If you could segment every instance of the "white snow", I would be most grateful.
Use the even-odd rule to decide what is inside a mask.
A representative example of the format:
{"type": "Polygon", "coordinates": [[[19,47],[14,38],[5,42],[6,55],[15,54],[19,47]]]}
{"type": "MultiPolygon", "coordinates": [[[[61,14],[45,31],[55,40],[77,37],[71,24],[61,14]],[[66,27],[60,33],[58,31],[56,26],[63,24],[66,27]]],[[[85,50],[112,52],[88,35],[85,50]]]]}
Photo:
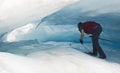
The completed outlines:
{"type": "MultiPolygon", "coordinates": [[[[71,43],[63,42],[47,42],[49,43],[44,43],[45,46],[44,47],[38,46],[33,48],[31,49],[35,49],[37,48],[41,49],[41,50],[34,52],[26,54],[28,55],[22,56],[21,56],[13,54],[8,53],[0,52],[0,73],[119,73],[120,71],[120,64],[115,63],[105,60],[90,56],[80,51],[78,51],[72,48],[73,46],[74,48],[76,44],[68,45],[71,43]],[[49,46],[49,49],[45,49],[48,48],[49,46]]],[[[26,49],[25,46],[24,49],[26,49]]],[[[81,49],[83,48],[81,47],[80,47],[81,49]]]]}
{"type": "Polygon", "coordinates": [[[13,29],[27,24],[33,22],[37,21],[57,11],[64,7],[73,3],[79,0],[0,0],[1,4],[0,2],[0,29],[1,33],[7,32],[13,30],[13,29]]]}

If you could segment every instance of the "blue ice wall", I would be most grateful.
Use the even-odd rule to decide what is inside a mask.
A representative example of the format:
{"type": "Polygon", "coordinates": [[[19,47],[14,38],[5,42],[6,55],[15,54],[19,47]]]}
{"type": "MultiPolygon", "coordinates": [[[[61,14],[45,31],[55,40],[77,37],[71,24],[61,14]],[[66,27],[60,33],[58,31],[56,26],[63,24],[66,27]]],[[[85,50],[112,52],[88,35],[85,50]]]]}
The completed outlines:
{"type": "MultiPolygon", "coordinates": [[[[120,12],[119,12],[120,10],[117,6],[116,9],[118,10],[114,11],[113,10],[115,9],[111,9],[115,7],[113,5],[117,4],[116,5],[116,6],[118,5],[117,1],[113,3],[112,2],[113,1],[109,1],[112,3],[107,4],[109,5],[104,6],[105,4],[106,3],[101,4],[105,7],[104,9],[101,5],[96,6],[96,9],[94,9],[94,6],[92,2],[90,3],[88,3],[88,8],[84,10],[85,6],[84,7],[81,1],[71,6],[69,6],[49,16],[45,18],[44,18],[42,22],[48,21],[47,22],[49,23],[47,24],[54,25],[74,25],[71,27],[66,29],[68,30],[68,31],[73,28],[74,32],[68,33],[69,32],[65,33],[60,33],[62,34],[57,33],[56,32],[57,36],[52,35],[55,37],[50,39],[50,40],[63,41],[74,41],[72,42],[77,41],[78,43],[79,39],[79,35],[80,35],[76,26],[78,22],[93,21],[95,21],[101,24],[103,28],[103,31],[100,37],[106,39],[113,41],[114,42],[103,41],[103,40],[101,41],[102,43],[107,45],[112,46],[120,47],[119,45],[120,41],[120,19],[119,21],[120,17],[120,12]],[[111,7],[107,7],[110,5],[112,5],[111,7]],[[93,5],[91,7],[91,8],[89,6],[91,5],[93,5]],[[91,10],[89,10],[89,7],[90,8],[91,10]]],[[[87,42],[91,42],[90,38],[86,35],[85,40],[87,42]]],[[[59,26],[58,29],[59,31],[59,26]]]]}
{"type": "MultiPolygon", "coordinates": [[[[29,33],[25,35],[19,37],[20,40],[26,40],[37,39],[40,41],[38,42],[53,41],[75,42],[79,42],[79,38],[80,34],[76,25],[77,25],[78,22],[93,21],[95,21],[101,24],[103,28],[103,31],[100,37],[106,39],[113,41],[114,42],[109,42],[101,40],[100,42],[105,45],[107,45],[113,47],[120,48],[119,44],[120,42],[120,28],[120,10],[119,6],[120,4],[119,0],[117,0],[113,1],[109,0],[109,3],[105,3],[104,0],[100,1],[92,0],[90,1],[86,0],[82,0],[77,3],[73,5],[68,6],[61,10],[46,17],[42,19],[42,21],[40,25],[37,29],[33,29],[32,32],[29,33]]],[[[85,36],[85,40],[84,38],[85,43],[91,43],[91,42],[90,38],[86,35],[85,36]]],[[[35,24],[40,22],[41,20],[35,23],[35,24]]]]}

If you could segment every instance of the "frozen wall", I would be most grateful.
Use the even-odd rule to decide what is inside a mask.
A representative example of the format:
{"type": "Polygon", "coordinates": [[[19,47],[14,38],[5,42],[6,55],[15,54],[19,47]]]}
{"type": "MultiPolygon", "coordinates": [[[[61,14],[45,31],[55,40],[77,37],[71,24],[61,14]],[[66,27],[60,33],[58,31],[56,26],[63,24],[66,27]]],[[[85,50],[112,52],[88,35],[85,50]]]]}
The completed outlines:
{"type": "MultiPolygon", "coordinates": [[[[101,24],[103,28],[103,33],[102,31],[101,37],[107,39],[111,40],[118,43],[116,44],[120,44],[119,43],[120,38],[117,36],[120,36],[119,32],[120,30],[120,20],[119,22],[120,16],[120,10],[119,6],[120,4],[119,0],[113,0],[115,1],[109,0],[106,1],[106,2],[103,0],[99,1],[95,0],[88,1],[90,0],[80,0],[79,2],[73,5],[71,5],[57,12],[42,19],[42,21],[40,25],[37,29],[33,28],[32,29],[28,28],[29,31],[29,29],[31,30],[27,33],[18,34],[20,30],[21,31],[25,31],[27,29],[20,29],[24,27],[25,26],[16,29],[12,31],[9,35],[6,40],[13,41],[26,40],[37,39],[41,42],[42,41],[70,41],[74,42],[79,41],[79,33],[77,29],[76,24],[81,21],[83,22],[86,21],[95,21],[101,24]],[[11,39],[10,35],[12,34],[12,38],[14,37],[15,39],[11,39]]],[[[40,21],[41,20],[37,19],[38,21],[31,23],[33,27],[34,26],[35,27],[40,21]]],[[[89,37],[86,36],[87,41],[85,42],[90,42],[89,37]]],[[[29,25],[28,23],[27,25],[29,25]]]]}
{"type": "Polygon", "coordinates": [[[1,33],[13,30],[13,29],[21,26],[31,22],[36,22],[34,21],[40,20],[45,17],[59,10],[67,5],[71,4],[77,1],[78,0],[0,0],[0,31],[1,33]]]}

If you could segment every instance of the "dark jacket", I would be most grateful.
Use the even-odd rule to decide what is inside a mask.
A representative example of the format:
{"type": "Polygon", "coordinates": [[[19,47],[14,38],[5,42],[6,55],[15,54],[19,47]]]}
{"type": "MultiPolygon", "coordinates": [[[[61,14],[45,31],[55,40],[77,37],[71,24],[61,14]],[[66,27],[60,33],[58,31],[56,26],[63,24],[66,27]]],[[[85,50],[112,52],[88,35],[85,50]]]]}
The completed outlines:
{"type": "Polygon", "coordinates": [[[85,33],[89,34],[93,34],[92,33],[98,26],[100,26],[100,24],[92,21],[87,21],[89,22],[82,23],[82,27],[85,33]]]}

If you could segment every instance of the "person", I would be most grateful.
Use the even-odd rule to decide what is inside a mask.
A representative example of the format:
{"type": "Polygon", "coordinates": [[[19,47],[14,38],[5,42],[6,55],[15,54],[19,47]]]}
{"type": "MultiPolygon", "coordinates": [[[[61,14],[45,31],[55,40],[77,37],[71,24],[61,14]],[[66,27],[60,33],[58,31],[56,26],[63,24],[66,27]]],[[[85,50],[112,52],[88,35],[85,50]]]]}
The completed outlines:
{"type": "Polygon", "coordinates": [[[93,52],[92,52],[87,53],[93,56],[97,56],[98,52],[99,54],[99,58],[105,59],[106,57],[106,56],[99,44],[98,40],[99,38],[100,33],[101,35],[102,29],[102,28],[100,24],[96,22],[92,21],[88,21],[83,23],[81,22],[78,23],[78,28],[81,34],[80,39],[80,43],[83,44],[83,41],[84,33],[93,35],[91,36],[92,38],[93,52]]]}

